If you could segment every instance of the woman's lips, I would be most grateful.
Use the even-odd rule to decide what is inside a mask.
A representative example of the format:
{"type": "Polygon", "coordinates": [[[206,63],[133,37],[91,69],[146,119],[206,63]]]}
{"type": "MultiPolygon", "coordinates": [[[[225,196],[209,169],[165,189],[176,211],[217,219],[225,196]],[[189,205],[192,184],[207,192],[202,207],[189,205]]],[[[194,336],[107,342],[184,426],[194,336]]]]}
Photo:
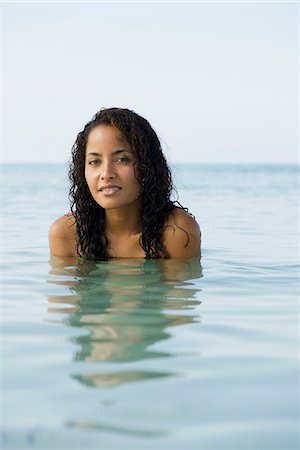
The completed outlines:
{"type": "Polygon", "coordinates": [[[121,190],[121,188],[117,186],[104,186],[100,188],[100,192],[102,192],[104,196],[109,196],[114,194],[120,190],[121,190]]]}

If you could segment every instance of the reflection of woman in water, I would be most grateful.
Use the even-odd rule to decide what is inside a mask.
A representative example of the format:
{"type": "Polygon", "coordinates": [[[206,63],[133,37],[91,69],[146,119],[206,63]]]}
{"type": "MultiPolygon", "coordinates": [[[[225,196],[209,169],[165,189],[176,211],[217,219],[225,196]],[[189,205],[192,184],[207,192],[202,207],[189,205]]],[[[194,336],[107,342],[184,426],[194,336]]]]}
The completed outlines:
{"type": "Polygon", "coordinates": [[[197,222],[179,203],[171,200],[172,186],[171,174],[162,151],[160,142],[155,132],[146,120],[130,110],[117,108],[101,109],[78,135],[72,150],[72,162],[69,174],[71,182],[70,196],[71,202],[71,213],[63,216],[54,222],[50,229],[49,237],[51,254],[58,256],[81,256],[89,260],[105,260],[118,257],[155,259],[160,258],[200,258],[200,231],[197,222]]]}
{"type": "MultiPolygon", "coordinates": [[[[165,358],[173,354],[154,346],[171,337],[171,328],[190,323],[198,320],[196,308],[200,303],[198,298],[199,287],[192,281],[202,276],[200,262],[195,260],[157,261],[146,261],[122,259],[99,264],[92,262],[87,262],[74,267],[75,258],[64,259],[52,257],[52,273],[56,277],[50,282],[67,286],[72,295],[52,296],[47,297],[50,303],[49,313],[67,313],[62,322],[69,326],[89,332],[77,334],[73,341],[78,345],[74,357],[77,361],[98,362],[130,363],[152,358],[165,358]],[[63,310],[53,305],[68,304],[73,306],[63,310]]],[[[76,378],[85,384],[97,386],[115,385],[125,382],[163,376],[171,376],[172,373],[160,370],[150,371],[135,367],[118,367],[114,370],[98,366],[90,372],[83,366],[76,378]]]]}

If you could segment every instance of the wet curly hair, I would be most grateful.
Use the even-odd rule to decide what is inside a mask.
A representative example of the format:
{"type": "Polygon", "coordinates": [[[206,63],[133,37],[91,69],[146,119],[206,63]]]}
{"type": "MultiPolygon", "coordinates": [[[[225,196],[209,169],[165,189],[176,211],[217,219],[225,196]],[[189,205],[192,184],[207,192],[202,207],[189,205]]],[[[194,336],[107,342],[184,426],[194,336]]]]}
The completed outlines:
{"type": "Polygon", "coordinates": [[[169,258],[163,242],[163,233],[167,216],[176,206],[188,211],[177,201],[172,201],[171,196],[173,189],[171,173],[162,151],[160,140],[147,120],[130,110],[121,108],[103,108],[95,114],[78,135],[72,149],[72,157],[70,165],[69,176],[71,184],[69,195],[71,210],[75,220],[78,237],[77,252],[79,256],[89,260],[106,260],[110,258],[107,248],[108,241],[105,232],[105,210],[93,199],[85,178],[85,155],[88,136],[92,129],[100,125],[107,125],[115,127],[121,132],[122,136],[130,146],[136,157],[135,169],[136,177],[141,189],[141,231],[140,244],[144,250],[146,259],[169,258]]]}

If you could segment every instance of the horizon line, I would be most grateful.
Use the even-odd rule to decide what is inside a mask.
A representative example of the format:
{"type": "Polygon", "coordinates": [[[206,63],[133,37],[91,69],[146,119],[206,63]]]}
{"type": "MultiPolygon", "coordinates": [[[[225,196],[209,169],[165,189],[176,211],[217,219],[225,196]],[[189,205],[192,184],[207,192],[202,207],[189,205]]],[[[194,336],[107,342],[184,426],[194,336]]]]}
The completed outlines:
{"type": "MultiPolygon", "coordinates": [[[[197,160],[183,161],[168,161],[168,165],[183,164],[187,165],[189,164],[194,165],[192,164],[209,165],[300,165],[300,157],[295,161],[201,161],[197,160]]],[[[44,161],[40,162],[32,161],[1,161],[1,165],[46,165],[69,165],[71,161],[44,161]]]]}

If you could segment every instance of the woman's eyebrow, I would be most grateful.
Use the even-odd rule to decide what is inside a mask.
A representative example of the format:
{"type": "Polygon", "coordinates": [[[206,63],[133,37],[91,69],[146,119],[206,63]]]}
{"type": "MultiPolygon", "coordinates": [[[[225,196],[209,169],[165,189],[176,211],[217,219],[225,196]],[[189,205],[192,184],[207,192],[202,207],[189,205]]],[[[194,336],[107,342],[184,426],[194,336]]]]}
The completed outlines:
{"type": "MultiPolygon", "coordinates": [[[[128,152],[128,153],[132,153],[131,150],[126,149],[124,148],[125,149],[120,149],[116,150],[111,153],[112,156],[115,156],[121,153],[128,152]]],[[[102,154],[97,152],[90,152],[88,153],[87,153],[86,157],[89,156],[102,156],[102,154]]]]}

